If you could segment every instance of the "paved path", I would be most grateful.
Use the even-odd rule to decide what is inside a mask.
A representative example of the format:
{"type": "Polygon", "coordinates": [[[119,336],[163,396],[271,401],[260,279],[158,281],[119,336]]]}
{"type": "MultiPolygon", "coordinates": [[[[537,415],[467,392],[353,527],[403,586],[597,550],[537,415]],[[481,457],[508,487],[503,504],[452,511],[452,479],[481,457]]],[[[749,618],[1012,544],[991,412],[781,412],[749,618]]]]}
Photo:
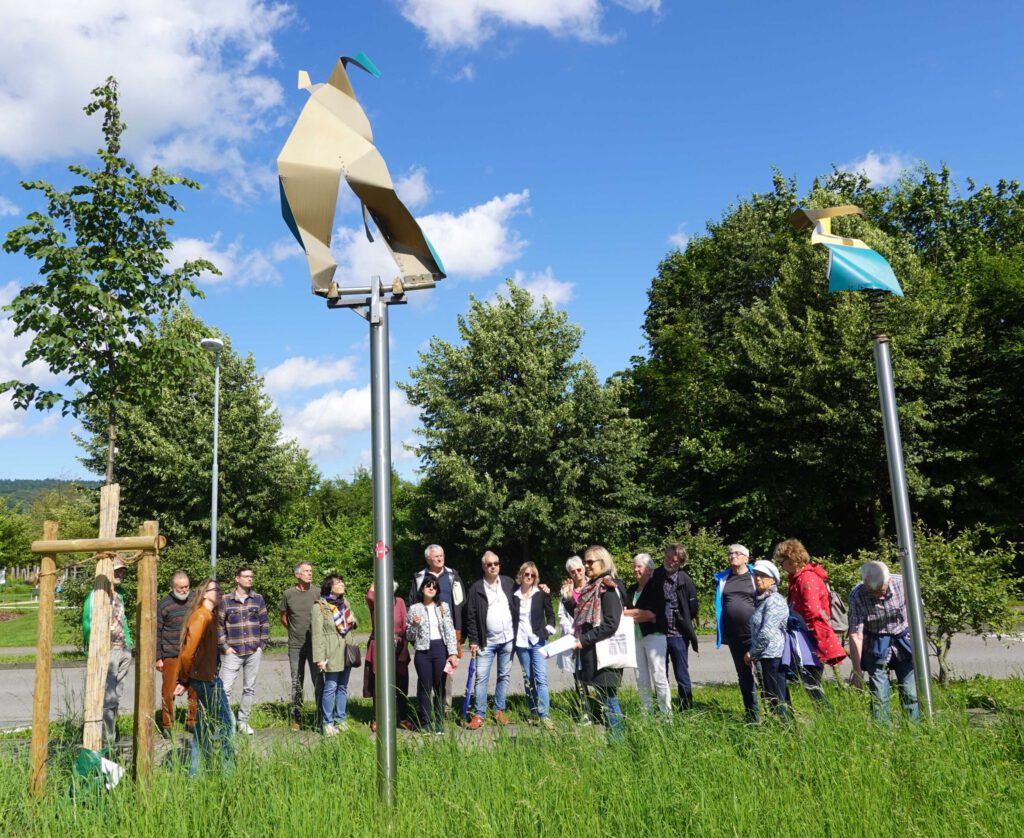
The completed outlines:
{"type": "MultiPolygon", "coordinates": [[[[1003,677],[1024,675],[1024,638],[1017,637],[1003,642],[958,634],[953,644],[950,656],[958,675],[969,676],[976,674],[1003,677]]],[[[35,672],[30,664],[15,668],[0,668],[0,729],[30,725],[35,672]]],[[[54,667],[52,674],[51,718],[80,717],[83,702],[85,675],[84,662],[54,667]]],[[[696,684],[733,682],[736,674],[726,648],[714,649],[714,637],[703,637],[700,655],[691,655],[691,676],[696,684]]],[[[286,657],[272,654],[264,659],[258,679],[256,695],[256,703],[287,700],[290,692],[289,664],[286,657]]],[[[553,690],[571,689],[571,678],[552,664],[549,668],[549,681],[553,690]]],[[[134,667],[127,677],[121,707],[121,713],[132,713],[134,697],[134,667]]],[[[454,677],[454,694],[461,697],[465,693],[468,659],[465,655],[454,677]]],[[[353,671],[348,694],[353,697],[361,697],[365,666],[353,671]]],[[[514,662],[511,683],[512,693],[523,693],[522,673],[518,663],[514,662]]],[[[413,696],[416,688],[415,668],[410,666],[411,679],[410,692],[413,696]]],[[[313,701],[312,691],[307,677],[306,682],[306,700],[313,701]]],[[[635,686],[635,678],[627,672],[625,686],[635,686]]],[[[15,649],[3,649],[5,654],[17,654],[15,649]]],[[[239,677],[235,690],[241,690],[239,677]]],[[[933,672],[938,670],[933,658],[933,672]]],[[[32,653],[33,648],[20,653],[32,653]]],[[[850,670],[847,663],[843,672],[850,670]]]]}

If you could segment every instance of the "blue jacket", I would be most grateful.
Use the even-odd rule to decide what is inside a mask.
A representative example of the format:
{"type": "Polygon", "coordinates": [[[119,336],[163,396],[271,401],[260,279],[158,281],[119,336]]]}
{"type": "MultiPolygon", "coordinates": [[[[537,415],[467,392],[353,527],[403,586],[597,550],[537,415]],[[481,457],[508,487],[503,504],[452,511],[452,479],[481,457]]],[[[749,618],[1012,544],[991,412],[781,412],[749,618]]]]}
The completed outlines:
{"type": "Polygon", "coordinates": [[[751,636],[750,656],[753,660],[770,659],[781,659],[785,648],[785,635],[789,619],[789,609],[784,598],[778,592],[774,585],[769,591],[758,596],[758,604],[750,620],[751,636]]]}
{"type": "MultiPolygon", "coordinates": [[[[731,573],[731,569],[727,567],[724,571],[714,574],[714,578],[716,583],[715,606],[717,633],[717,639],[716,648],[720,647],[723,641],[722,630],[722,598],[725,582],[731,573]]],[[[752,589],[757,590],[754,587],[752,573],[748,573],[751,580],[752,589]]]]}

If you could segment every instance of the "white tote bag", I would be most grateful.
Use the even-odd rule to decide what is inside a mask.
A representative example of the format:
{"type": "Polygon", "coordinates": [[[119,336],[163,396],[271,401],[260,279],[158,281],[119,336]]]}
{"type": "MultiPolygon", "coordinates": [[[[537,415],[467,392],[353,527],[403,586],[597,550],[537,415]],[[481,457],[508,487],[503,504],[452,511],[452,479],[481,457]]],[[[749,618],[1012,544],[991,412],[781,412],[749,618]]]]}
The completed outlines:
{"type": "Polygon", "coordinates": [[[635,633],[633,618],[623,615],[620,620],[616,633],[609,638],[598,642],[595,646],[596,656],[596,665],[598,670],[609,668],[617,669],[637,667],[635,633]]]}

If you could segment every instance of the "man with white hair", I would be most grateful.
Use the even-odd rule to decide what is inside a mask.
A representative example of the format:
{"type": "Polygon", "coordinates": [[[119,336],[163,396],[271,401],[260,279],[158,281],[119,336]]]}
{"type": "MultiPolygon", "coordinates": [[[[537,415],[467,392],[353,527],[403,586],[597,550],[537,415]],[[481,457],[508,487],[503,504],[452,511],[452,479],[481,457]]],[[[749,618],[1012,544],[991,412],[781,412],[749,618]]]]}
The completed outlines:
{"type": "Polygon", "coordinates": [[[733,544],[728,547],[729,568],[714,575],[716,586],[716,596],[717,648],[726,643],[732,656],[748,720],[757,721],[759,714],[753,668],[748,657],[751,645],[750,619],[756,608],[757,590],[748,566],[749,560],[749,550],[743,544],[733,544]]]}
{"type": "Polygon", "coordinates": [[[482,726],[486,720],[488,699],[488,684],[492,663],[497,659],[497,674],[495,694],[495,720],[500,726],[510,723],[505,711],[511,671],[514,631],[511,610],[515,584],[511,578],[500,574],[500,559],[493,551],[486,551],[482,557],[483,577],[472,585],[468,592],[465,621],[469,638],[471,654],[477,657],[477,668],[475,686],[475,713],[467,727],[474,730],[482,726]]]}
{"type": "Polygon", "coordinates": [[[870,561],[861,567],[861,582],[852,589],[849,599],[849,623],[850,657],[853,668],[851,682],[859,687],[867,673],[874,718],[882,723],[890,720],[890,670],[896,675],[903,708],[913,722],[920,718],[904,585],[901,576],[891,574],[887,565],[879,561],[870,561]]]}

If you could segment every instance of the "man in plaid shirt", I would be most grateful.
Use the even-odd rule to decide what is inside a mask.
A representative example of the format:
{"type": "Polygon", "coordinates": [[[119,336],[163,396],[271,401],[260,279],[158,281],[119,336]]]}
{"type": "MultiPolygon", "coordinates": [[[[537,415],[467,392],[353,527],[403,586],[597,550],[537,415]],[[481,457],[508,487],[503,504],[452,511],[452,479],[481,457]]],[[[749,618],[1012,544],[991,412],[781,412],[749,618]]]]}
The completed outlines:
{"type": "Polygon", "coordinates": [[[238,567],[235,577],[236,589],[223,597],[218,614],[218,634],[219,646],[222,654],[220,674],[225,692],[229,695],[239,672],[243,674],[242,689],[238,713],[238,730],[251,736],[254,732],[248,721],[254,699],[255,685],[263,650],[269,641],[269,619],[264,598],[253,591],[254,574],[250,566],[238,567]]]}
{"type": "Polygon", "coordinates": [[[867,672],[874,716],[877,721],[888,722],[890,717],[890,669],[896,674],[902,704],[910,719],[915,721],[920,718],[903,580],[900,575],[892,575],[884,562],[871,561],[861,567],[862,582],[852,589],[849,599],[849,620],[850,656],[853,667],[852,683],[861,685],[867,672]]]}

